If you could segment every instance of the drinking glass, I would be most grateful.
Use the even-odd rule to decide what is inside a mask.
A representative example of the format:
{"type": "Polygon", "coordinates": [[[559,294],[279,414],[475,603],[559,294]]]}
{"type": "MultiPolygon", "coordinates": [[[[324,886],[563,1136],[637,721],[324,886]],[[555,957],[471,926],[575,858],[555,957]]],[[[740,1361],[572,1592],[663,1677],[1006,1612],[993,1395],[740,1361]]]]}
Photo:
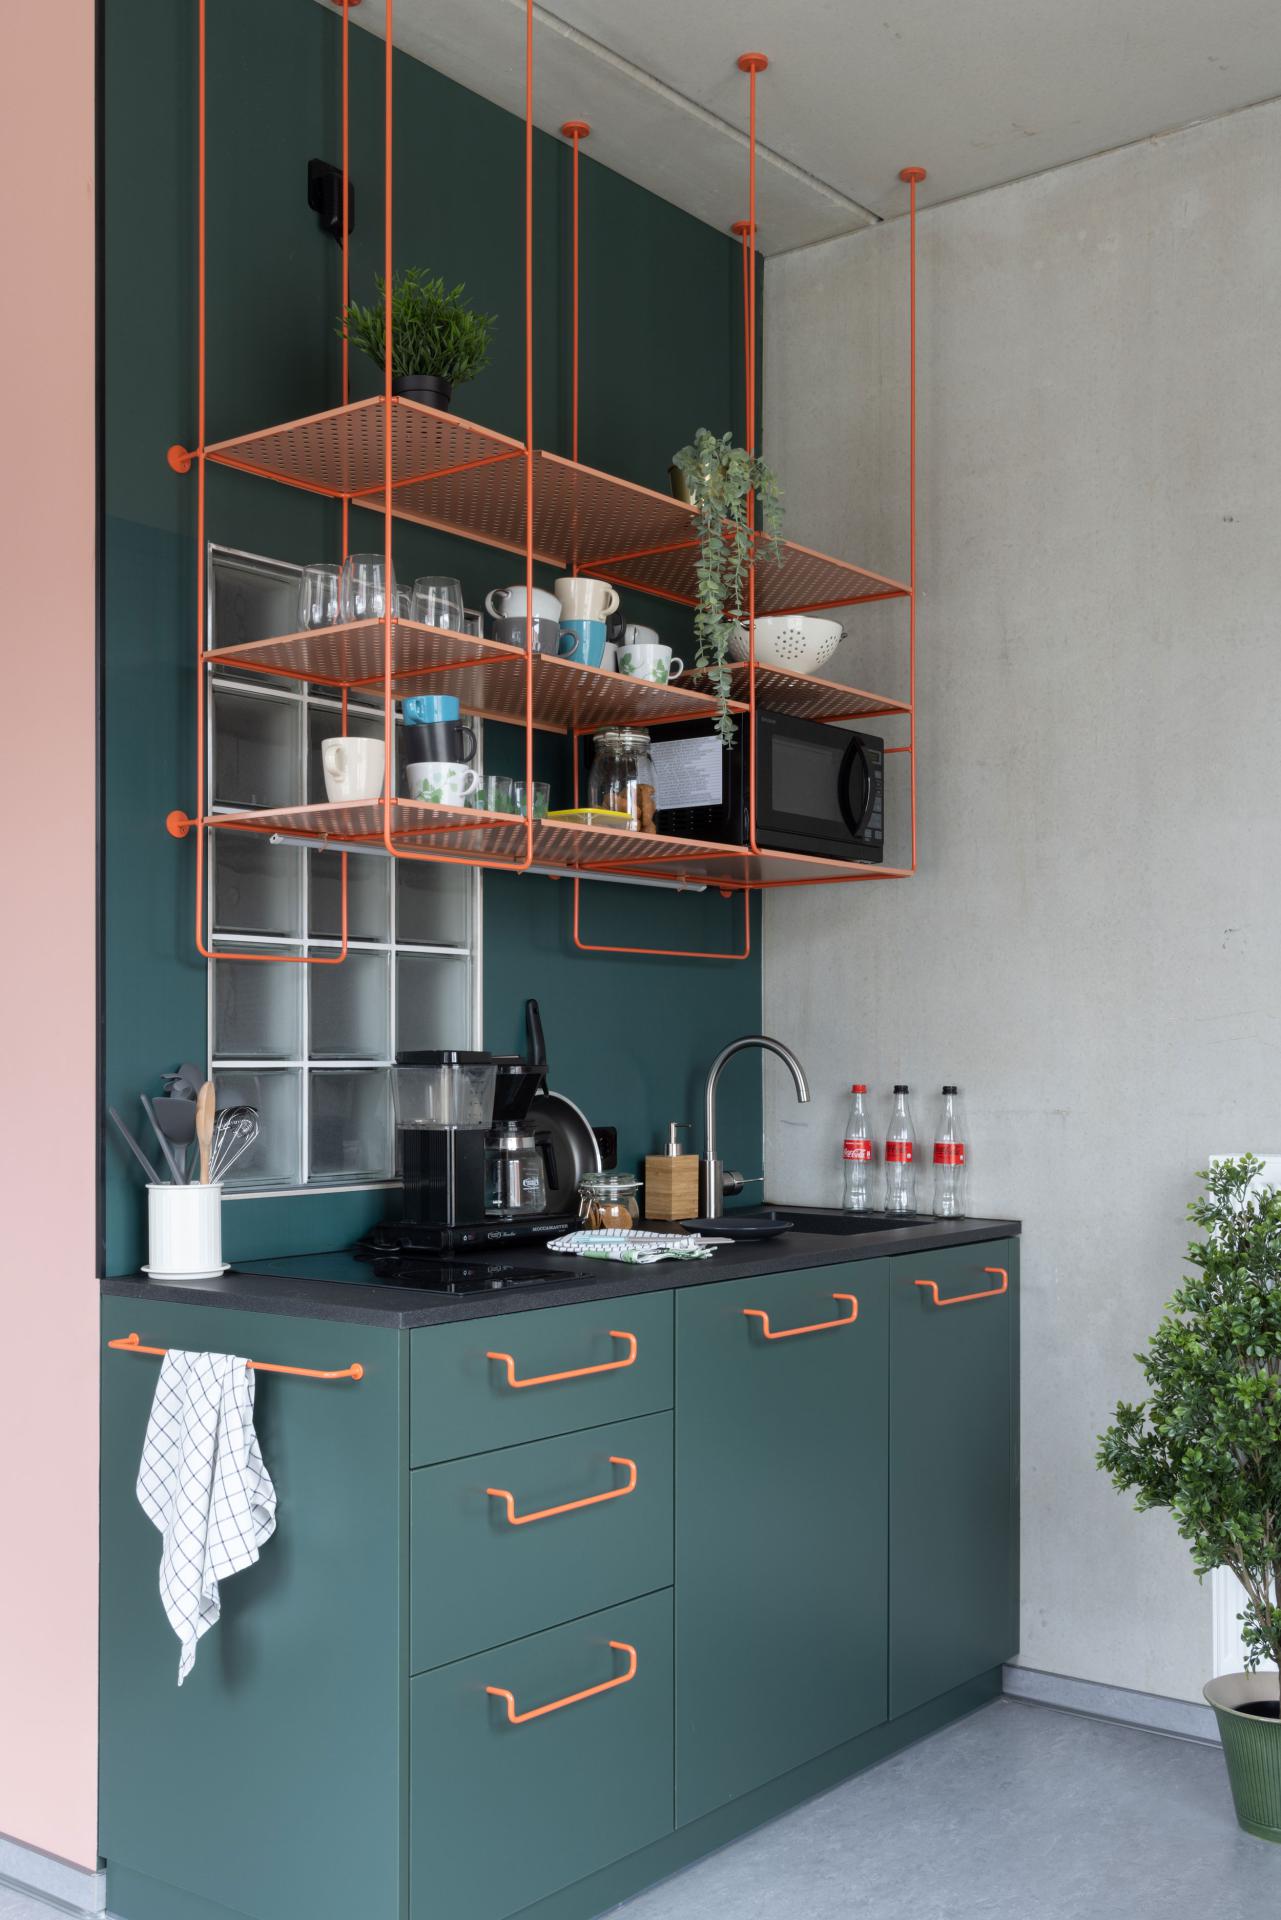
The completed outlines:
{"type": "MultiPolygon", "coordinates": [[[[549,782],[533,782],[533,812],[535,819],[543,819],[548,812],[550,792],[549,782]]],[[[512,783],[512,811],[520,816],[526,813],[526,782],[522,779],[514,779],[512,783]]]]}
{"type": "Polygon", "coordinates": [[[420,576],[415,580],[413,599],[413,619],[437,628],[458,631],[463,631],[463,604],[461,583],[457,579],[445,576],[420,576]]]}
{"type": "Polygon", "coordinates": [[[465,608],[463,610],[461,631],[470,636],[483,639],[483,616],[480,610],[465,608]]]}
{"type": "Polygon", "coordinates": [[[298,623],[301,630],[309,630],[336,624],[339,614],[339,570],[325,563],[306,565],[300,579],[298,602],[298,623]]]}
{"type": "Polygon", "coordinates": [[[394,597],[395,591],[394,570],[390,570],[384,553],[350,554],[343,564],[340,595],[341,616],[345,620],[360,620],[384,617],[386,609],[386,591],[389,585],[394,597]]]}
{"type": "Polygon", "coordinates": [[[513,781],[510,776],[489,776],[483,778],[472,798],[472,803],[481,809],[489,812],[510,814],[514,812],[513,781]]]}
{"type": "Polygon", "coordinates": [[[397,586],[395,589],[394,602],[395,617],[399,620],[410,620],[413,616],[413,593],[408,587],[397,586]]]}

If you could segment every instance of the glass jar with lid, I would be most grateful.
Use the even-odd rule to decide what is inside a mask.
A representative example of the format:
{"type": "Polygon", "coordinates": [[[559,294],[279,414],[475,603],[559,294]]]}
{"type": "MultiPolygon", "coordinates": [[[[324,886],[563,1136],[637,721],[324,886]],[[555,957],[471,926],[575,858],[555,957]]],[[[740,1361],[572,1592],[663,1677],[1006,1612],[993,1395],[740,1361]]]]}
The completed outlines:
{"type": "Polygon", "coordinates": [[[593,735],[593,760],[589,777],[589,803],[591,807],[626,813],[629,817],[629,830],[652,834],[657,832],[654,801],[656,779],[648,732],[642,729],[612,728],[593,735]]]}
{"type": "Polygon", "coordinates": [[[579,1216],[584,1228],[634,1230],[640,1218],[639,1200],[640,1180],[633,1176],[617,1172],[596,1172],[585,1175],[579,1183],[579,1216]]]}

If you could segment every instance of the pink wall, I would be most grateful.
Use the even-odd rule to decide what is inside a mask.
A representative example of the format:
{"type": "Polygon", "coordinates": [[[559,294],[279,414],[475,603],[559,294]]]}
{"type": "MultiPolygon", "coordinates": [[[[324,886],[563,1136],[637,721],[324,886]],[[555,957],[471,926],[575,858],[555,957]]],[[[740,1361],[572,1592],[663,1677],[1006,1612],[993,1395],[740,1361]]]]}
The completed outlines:
{"type": "Polygon", "coordinates": [[[6,298],[0,304],[0,369],[4,399],[0,576],[5,584],[2,644],[14,693],[21,658],[24,706],[8,705],[0,773],[0,861],[4,905],[5,1071],[0,1138],[4,1378],[0,1394],[0,1833],[88,1867],[97,1858],[97,1290],[95,1274],[94,141],[94,18],[92,0],[69,0],[67,5],[7,9],[0,75],[0,176],[6,183],[6,298]]]}

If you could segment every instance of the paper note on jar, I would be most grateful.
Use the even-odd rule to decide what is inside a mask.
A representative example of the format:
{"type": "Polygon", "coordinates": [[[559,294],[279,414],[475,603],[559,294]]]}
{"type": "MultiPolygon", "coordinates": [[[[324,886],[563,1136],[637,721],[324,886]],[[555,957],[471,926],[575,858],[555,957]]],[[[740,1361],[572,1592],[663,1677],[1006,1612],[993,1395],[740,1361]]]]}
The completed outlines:
{"type": "Polygon", "coordinates": [[[721,805],[723,789],[723,748],[715,735],[709,737],[653,742],[650,750],[656,773],[655,804],[657,811],[721,805]]]}

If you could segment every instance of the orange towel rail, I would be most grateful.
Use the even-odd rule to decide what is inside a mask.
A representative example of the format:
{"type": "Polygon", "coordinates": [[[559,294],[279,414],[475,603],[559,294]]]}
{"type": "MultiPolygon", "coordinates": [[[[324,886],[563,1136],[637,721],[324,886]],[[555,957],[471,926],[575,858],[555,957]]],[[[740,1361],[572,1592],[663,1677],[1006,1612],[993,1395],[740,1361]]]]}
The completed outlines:
{"type": "Polygon", "coordinates": [[[743,1316],[758,1319],[761,1323],[761,1332],[766,1340],[774,1341],[855,1324],[858,1317],[858,1301],[856,1296],[846,1293],[832,1293],[833,1300],[848,1302],[852,1310],[847,1314],[827,1321],[787,1329],[775,1330],[771,1329],[768,1312],[760,1309],[742,1309],[743,1316]]]}
{"type": "Polygon", "coordinates": [[[1007,1292],[1009,1284],[1009,1275],[1006,1269],[998,1267],[984,1267],[983,1273],[1000,1275],[1000,1286],[961,1296],[955,1296],[945,1299],[940,1297],[936,1281],[925,1279],[914,1280],[914,1286],[929,1288],[933,1295],[933,1304],[937,1307],[945,1307],[1002,1295],[1007,1292]]]}
{"type": "Polygon", "coordinates": [[[571,1706],[592,1697],[628,1684],[635,1678],[638,1665],[637,1650],[632,1644],[610,1640],[610,1648],[628,1656],[628,1667],[626,1672],[597,1685],[522,1713],[517,1711],[513,1693],[506,1688],[487,1686],[486,1693],[505,1700],[508,1722],[512,1725],[520,1725],[571,1706]]]}
{"type": "Polygon", "coordinates": [[[515,1511],[515,1498],[512,1491],[490,1487],[486,1489],[488,1496],[506,1502],[508,1524],[516,1527],[625,1497],[635,1491],[639,1479],[636,1461],[623,1457],[609,1456],[610,1464],[628,1469],[629,1476],[626,1485],[557,1506],[520,1515],[515,1511]]]}
{"type": "MultiPolygon", "coordinates": [[[[364,1375],[364,1367],[358,1362],[346,1368],[337,1370],[322,1370],[249,1360],[245,1363],[249,1369],[323,1380],[351,1379],[358,1382],[364,1375]]],[[[168,1349],[142,1345],[136,1331],[123,1338],[107,1341],[110,1349],[162,1357],[168,1353],[168,1349]]]]}
{"type": "Polygon", "coordinates": [[[638,1344],[636,1336],[628,1332],[610,1330],[610,1339],[628,1343],[628,1353],[621,1358],[580,1368],[520,1380],[516,1374],[516,1362],[514,1356],[506,1352],[488,1351],[486,1358],[505,1363],[508,1386],[513,1389],[521,1389],[555,1383],[626,1368],[634,1364],[637,1358],[638,1344]]]}

